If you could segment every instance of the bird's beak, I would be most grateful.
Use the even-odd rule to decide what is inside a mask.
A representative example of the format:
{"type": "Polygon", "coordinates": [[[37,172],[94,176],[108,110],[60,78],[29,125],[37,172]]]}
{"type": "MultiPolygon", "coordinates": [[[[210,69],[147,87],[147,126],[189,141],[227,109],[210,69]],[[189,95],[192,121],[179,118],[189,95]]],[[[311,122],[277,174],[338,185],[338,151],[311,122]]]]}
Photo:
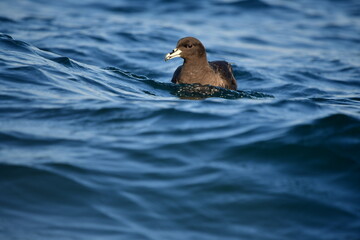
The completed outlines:
{"type": "Polygon", "coordinates": [[[182,51],[180,49],[176,48],[170,53],[166,54],[165,59],[165,61],[172,59],[172,58],[181,57],[181,53],[182,51]]]}

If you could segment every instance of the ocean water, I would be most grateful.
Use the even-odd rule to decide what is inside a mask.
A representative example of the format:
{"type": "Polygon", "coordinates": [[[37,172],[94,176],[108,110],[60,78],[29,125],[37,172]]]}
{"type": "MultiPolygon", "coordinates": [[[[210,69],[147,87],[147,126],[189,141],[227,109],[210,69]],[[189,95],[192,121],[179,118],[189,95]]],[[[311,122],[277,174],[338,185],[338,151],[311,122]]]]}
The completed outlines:
{"type": "Polygon", "coordinates": [[[171,240],[235,240],[239,239],[282,240],[292,239],[299,240],[359,240],[360,235],[360,3],[356,0],[276,0],[144,1],[85,0],[81,1],[1,0],[0,8],[0,240],[76,240],[80,239],[171,240]],[[186,36],[198,37],[207,49],[209,60],[226,60],[232,64],[238,84],[238,92],[207,86],[173,85],[170,81],[174,70],[183,62],[179,58],[164,63],[164,56],[176,46],[177,40],[186,36]]]}

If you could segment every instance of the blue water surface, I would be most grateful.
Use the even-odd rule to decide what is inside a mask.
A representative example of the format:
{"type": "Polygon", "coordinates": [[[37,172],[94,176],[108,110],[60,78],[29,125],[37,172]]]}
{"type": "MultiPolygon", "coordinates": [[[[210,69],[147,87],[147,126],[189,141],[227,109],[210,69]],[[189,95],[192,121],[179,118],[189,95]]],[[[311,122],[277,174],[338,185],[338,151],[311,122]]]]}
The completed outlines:
{"type": "Polygon", "coordinates": [[[219,240],[255,239],[263,240],[314,239],[321,240],[360,240],[360,3],[356,0],[245,0],[175,1],[160,0],[146,1],[85,0],[81,1],[15,0],[1,0],[0,5],[0,239],[15,240],[53,239],[70,240],[124,239],[129,240],[219,240]],[[174,85],[170,81],[174,70],[183,62],[180,58],[164,63],[164,56],[174,48],[178,39],[188,36],[199,38],[206,47],[209,60],[226,60],[232,64],[238,84],[238,92],[209,86],[174,85]]]}

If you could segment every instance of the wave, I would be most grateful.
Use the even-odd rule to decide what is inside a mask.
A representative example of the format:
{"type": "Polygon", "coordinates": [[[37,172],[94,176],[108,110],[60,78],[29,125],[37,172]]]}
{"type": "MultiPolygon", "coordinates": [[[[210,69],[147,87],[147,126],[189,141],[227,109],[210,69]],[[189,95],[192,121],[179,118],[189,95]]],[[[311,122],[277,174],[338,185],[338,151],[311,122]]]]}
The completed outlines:
{"type": "Polygon", "coordinates": [[[217,4],[222,5],[229,5],[235,7],[239,7],[249,9],[260,9],[269,8],[272,6],[265,1],[259,0],[230,0],[228,1],[217,1],[217,4]]]}
{"type": "Polygon", "coordinates": [[[65,94],[69,96],[76,94],[82,94],[92,98],[97,97],[116,100],[119,97],[130,97],[143,98],[147,96],[162,96],[167,97],[171,94],[181,98],[194,99],[202,99],[212,97],[216,97],[228,99],[250,98],[250,99],[274,97],[270,95],[253,91],[234,91],[211,86],[202,86],[198,84],[192,85],[177,85],[169,83],[158,82],[145,76],[136,74],[113,67],[104,68],[105,72],[93,66],[83,64],[73,60],[68,57],[60,56],[50,52],[39,49],[19,40],[15,40],[7,35],[0,35],[1,43],[5,49],[10,49],[17,52],[27,52],[22,55],[21,65],[19,68],[19,60],[7,61],[7,74],[1,73],[4,80],[7,79],[13,85],[14,81],[20,84],[26,83],[44,87],[46,89],[37,91],[40,94],[50,96],[44,92],[51,92],[55,95],[65,94]],[[29,63],[33,61],[35,57],[40,64],[33,65],[29,63]],[[54,66],[53,62],[59,64],[54,66]],[[145,89],[140,88],[144,85],[145,89]],[[130,80],[133,82],[125,82],[130,80]]]}
{"type": "MultiPolygon", "coordinates": [[[[315,175],[326,170],[335,172],[341,168],[340,172],[359,168],[359,160],[357,157],[360,153],[358,146],[360,142],[357,137],[360,133],[360,120],[358,117],[341,114],[332,114],[328,116],[316,118],[306,123],[300,124],[295,124],[291,127],[285,126],[282,128],[278,126],[273,129],[259,129],[263,138],[253,140],[244,141],[244,145],[237,145],[226,151],[226,155],[232,156],[240,154],[247,156],[247,158],[252,159],[256,158],[260,161],[268,161],[270,157],[274,161],[285,165],[289,164],[290,168],[295,171],[293,164],[297,162],[303,164],[307,161],[315,175]]],[[[232,136],[235,139],[241,139],[249,134],[247,132],[232,136]]]]}

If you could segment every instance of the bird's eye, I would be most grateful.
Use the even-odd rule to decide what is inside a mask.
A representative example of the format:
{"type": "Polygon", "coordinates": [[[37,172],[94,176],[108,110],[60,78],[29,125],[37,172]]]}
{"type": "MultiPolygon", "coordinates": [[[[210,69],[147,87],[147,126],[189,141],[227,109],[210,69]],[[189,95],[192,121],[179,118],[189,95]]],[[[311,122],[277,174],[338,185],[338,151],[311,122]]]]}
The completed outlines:
{"type": "Polygon", "coordinates": [[[186,48],[192,48],[194,46],[190,44],[186,44],[185,47],[186,48]]]}

